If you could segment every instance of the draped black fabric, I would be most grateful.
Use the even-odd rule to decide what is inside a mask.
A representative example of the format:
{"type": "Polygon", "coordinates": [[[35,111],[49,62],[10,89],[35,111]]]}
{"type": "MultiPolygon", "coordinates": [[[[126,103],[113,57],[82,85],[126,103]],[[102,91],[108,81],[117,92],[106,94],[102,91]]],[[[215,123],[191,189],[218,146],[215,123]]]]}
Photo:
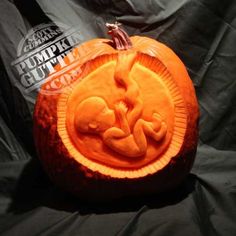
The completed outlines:
{"type": "Polygon", "coordinates": [[[152,0],[148,1],[134,0],[120,0],[116,1],[102,0],[50,0],[0,0],[0,7],[0,232],[0,236],[69,235],[182,235],[214,235],[225,236],[236,235],[236,46],[236,2],[232,0],[152,0]],[[26,93],[19,83],[20,79],[12,64],[17,58],[17,52],[21,40],[32,28],[44,23],[61,23],[71,27],[80,28],[81,42],[98,37],[107,37],[104,23],[117,21],[122,23],[129,35],[143,35],[156,39],[172,48],[185,64],[196,89],[200,110],[200,134],[197,155],[192,171],[183,183],[176,190],[155,196],[148,196],[144,198],[126,199],[119,202],[98,204],[83,202],[58,189],[49,181],[38,160],[33,140],[32,127],[32,116],[37,92],[26,93]]]}

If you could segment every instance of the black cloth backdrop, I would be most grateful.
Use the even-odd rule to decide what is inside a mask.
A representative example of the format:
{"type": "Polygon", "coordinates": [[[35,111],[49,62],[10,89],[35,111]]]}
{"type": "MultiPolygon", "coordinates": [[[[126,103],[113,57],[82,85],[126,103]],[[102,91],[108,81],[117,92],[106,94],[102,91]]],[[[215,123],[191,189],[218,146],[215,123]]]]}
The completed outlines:
{"type": "Polygon", "coordinates": [[[0,7],[0,236],[58,235],[177,235],[220,235],[225,236],[236,235],[236,93],[236,1],[222,0],[119,0],[115,1],[103,0],[0,0],[0,7]],[[38,161],[33,142],[32,127],[32,116],[37,93],[28,95],[15,83],[19,79],[10,64],[16,59],[17,48],[20,41],[32,27],[49,22],[59,22],[79,28],[84,41],[98,37],[107,37],[104,25],[106,21],[111,22],[120,21],[130,35],[145,35],[163,42],[175,51],[185,64],[196,89],[201,114],[200,121],[200,135],[196,160],[191,173],[179,188],[169,193],[132,199],[106,204],[92,204],[80,201],[57,189],[51,184],[38,161]]]}

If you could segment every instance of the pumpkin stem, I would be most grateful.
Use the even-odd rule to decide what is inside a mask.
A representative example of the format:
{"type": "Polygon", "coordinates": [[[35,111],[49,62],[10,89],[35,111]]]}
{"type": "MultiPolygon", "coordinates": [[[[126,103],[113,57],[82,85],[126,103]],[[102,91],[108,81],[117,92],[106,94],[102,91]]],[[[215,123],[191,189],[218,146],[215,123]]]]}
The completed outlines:
{"type": "Polygon", "coordinates": [[[122,23],[115,22],[114,24],[106,23],[106,27],[108,28],[108,34],[110,34],[112,38],[114,48],[118,50],[126,50],[131,48],[132,46],[131,40],[130,39],[128,35],[124,30],[120,28],[121,24],[122,23]]]}

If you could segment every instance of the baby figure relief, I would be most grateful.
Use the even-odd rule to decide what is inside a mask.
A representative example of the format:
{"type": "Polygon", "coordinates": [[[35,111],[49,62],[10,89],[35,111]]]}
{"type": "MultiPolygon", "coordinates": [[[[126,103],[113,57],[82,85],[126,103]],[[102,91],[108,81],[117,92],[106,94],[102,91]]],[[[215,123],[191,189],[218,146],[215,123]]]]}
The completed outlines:
{"type": "Polygon", "coordinates": [[[117,55],[107,56],[97,59],[97,67],[80,81],[75,84],[72,92],[68,89],[68,93],[65,97],[64,103],[59,103],[67,109],[66,115],[67,131],[69,137],[76,149],[85,157],[104,164],[124,168],[130,166],[133,168],[139,167],[158,159],[168,149],[174,130],[175,103],[172,98],[175,94],[175,85],[166,69],[158,60],[146,55],[128,51],[117,55]],[[156,74],[155,71],[151,71],[152,64],[154,69],[157,68],[160,74],[156,74]],[[101,60],[102,66],[98,65],[101,60]]]}
{"type": "Polygon", "coordinates": [[[136,110],[137,114],[141,114],[142,110],[138,111],[135,109],[141,109],[135,107],[130,111],[124,101],[122,101],[115,105],[115,111],[109,109],[106,103],[102,98],[98,97],[90,97],[81,103],[78,109],[80,114],[86,113],[86,111],[92,111],[88,115],[82,116],[84,115],[79,116],[76,121],[76,125],[79,131],[85,133],[97,134],[100,135],[103,141],[108,147],[121,154],[133,158],[142,156],[146,153],[147,147],[147,136],[152,138],[156,141],[160,141],[166,134],[167,128],[166,123],[162,121],[161,117],[158,113],[154,113],[151,122],[140,118],[136,116],[133,111],[136,110]],[[120,127],[115,127],[115,123],[116,119],[118,122],[120,127]],[[131,122],[135,124],[131,128],[131,122]]]}

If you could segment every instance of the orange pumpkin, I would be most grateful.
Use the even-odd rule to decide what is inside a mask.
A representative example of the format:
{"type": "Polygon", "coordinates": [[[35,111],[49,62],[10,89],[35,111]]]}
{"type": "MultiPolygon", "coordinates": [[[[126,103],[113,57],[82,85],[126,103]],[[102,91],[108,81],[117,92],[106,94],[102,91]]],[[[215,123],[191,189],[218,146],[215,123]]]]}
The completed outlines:
{"type": "MultiPolygon", "coordinates": [[[[197,145],[198,131],[198,106],[193,86],[184,65],[172,50],[163,44],[152,39],[138,36],[130,37],[116,24],[106,24],[113,40],[103,39],[95,39],[84,43],[64,58],[65,63],[69,63],[72,56],[77,59],[71,66],[72,78],[68,85],[63,87],[62,82],[57,81],[61,88],[60,93],[47,94],[39,93],[35,107],[34,118],[34,137],[39,156],[46,171],[54,183],[60,187],[82,198],[98,201],[123,197],[148,194],[165,191],[175,187],[184,179],[191,169],[194,159],[197,145]]],[[[51,91],[48,80],[41,86],[41,91],[51,91]]],[[[58,64],[54,70],[60,69],[58,64]]]]}

